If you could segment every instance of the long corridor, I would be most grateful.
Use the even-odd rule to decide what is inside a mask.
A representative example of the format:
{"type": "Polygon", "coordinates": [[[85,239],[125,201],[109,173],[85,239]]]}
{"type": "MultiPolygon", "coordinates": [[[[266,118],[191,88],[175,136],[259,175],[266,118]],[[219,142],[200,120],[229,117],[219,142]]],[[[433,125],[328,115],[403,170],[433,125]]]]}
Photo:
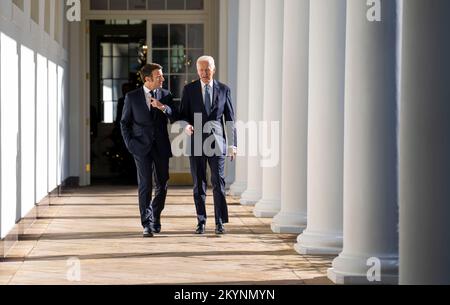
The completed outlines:
{"type": "Polygon", "coordinates": [[[256,219],[252,213],[253,208],[242,206],[234,198],[229,198],[230,222],[226,227],[227,235],[217,237],[214,233],[212,195],[208,195],[208,211],[211,219],[207,226],[207,234],[203,236],[193,234],[196,223],[195,210],[190,189],[184,188],[170,189],[162,221],[162,233],[150,239],[143,239],[137,203],[136,189],[132,187],[108,187],[104,186],[64,190],[62,196],[50,198],[50,205],[37,210],[37,219],[20,236],[19,240],[0,264],[0,284],[264,284],[327,284],[331,283],[326,277],[326,271],[331,265],[332,257],[301,256],[294,250],[297,234],[274,234],[270,228],[271,219],[256,219]]]}

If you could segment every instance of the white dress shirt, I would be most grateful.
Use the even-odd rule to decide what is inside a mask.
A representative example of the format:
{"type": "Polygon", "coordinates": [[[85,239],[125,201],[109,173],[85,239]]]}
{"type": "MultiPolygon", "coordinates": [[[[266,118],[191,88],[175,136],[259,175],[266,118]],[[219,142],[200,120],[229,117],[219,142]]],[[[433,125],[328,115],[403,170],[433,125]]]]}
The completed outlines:
{"type": "Polygon", "coordinates": [[[143,86],[146,100],[147,105],[150,111],[151,109],[151,99],[152,97],[151,92],[153,92],[153,96],[157,97],[156,96],[156,90],[153,90],[153,91],[149,89],[145,86],[143,86]]]}
{"type": "MultiPolygon", "coordinates": [[[[211,104],[214,102],[213,99],[214,81],[215,80],[211,80],[209,84],[205,84],[202,80],[201,82],[202,87],[201,85],[202,92],[203,102],[205,105],[205,101],[206,85],[210,86],[209,87],[209,91],[211,104]]],[[[212,105],[211,106],[212,109],[212,105]]]]}

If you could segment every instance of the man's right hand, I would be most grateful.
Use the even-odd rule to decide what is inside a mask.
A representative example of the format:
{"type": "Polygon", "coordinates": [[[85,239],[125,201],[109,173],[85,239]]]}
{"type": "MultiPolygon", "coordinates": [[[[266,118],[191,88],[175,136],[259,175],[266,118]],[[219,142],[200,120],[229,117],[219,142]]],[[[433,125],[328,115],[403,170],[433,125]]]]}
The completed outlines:
{"type": "Polygon", "coordinates": [[[185,129],[185,133],[189,136],[192,136],[194,132],[194,127],[191,125],[187,125],[185,129]]]}

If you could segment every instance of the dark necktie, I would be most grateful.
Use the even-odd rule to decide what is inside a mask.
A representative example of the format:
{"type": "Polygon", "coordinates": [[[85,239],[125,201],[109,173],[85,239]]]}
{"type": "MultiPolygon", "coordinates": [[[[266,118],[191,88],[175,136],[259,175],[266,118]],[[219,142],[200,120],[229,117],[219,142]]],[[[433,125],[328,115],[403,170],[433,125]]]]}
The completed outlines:
{"type": "Polygon", "coordinates": [[[206,85],[205,88],[205,106],[206,112],[208,116],[211,114],[211,100],[209,88],[209,85],[206,85]]]}
{"type": "MultiPolygon", "coordinates": [[[[151,113],[153,120],[156,120],[156,116],[157,112],[152,106],[151,109],[151,113]]],[[[150,90],[150,94],[152,99],[156,99],[156,90],[152,90],[151,92],[150,90]]]]}

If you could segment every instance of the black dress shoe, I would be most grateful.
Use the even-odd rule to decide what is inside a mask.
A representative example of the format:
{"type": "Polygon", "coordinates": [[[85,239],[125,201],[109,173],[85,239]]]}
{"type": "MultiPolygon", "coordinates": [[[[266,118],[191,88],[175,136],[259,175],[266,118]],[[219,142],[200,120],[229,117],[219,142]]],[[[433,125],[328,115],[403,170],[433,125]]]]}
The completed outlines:
{"type": "Polygon", "coordinates": [[[161,224],[155,224],[151,226],[151,230],[153,234],[154,233],[159,234],[161,231],[161,224]]]}
{"type": "Polygon", "coordinates": [[[197,234],[205,234],[205,229],[206,225],[201,223],[200,222],[197,226],[197,228],[195,232],[197,234]]]}
{"type": "Polygon", "coordinates": [[[216,228],[215,233],[220,235],[225,234],[225,229],[223,225],[224,224],[219,224],[215,226],[217,227],[216,228]]]}
{"type": "Polygon", "coordinates": [[[153,237],[153,235],[152,231],[149,227],[145,227],[143,231],[143,237],[146,238],[153,237]]]}

